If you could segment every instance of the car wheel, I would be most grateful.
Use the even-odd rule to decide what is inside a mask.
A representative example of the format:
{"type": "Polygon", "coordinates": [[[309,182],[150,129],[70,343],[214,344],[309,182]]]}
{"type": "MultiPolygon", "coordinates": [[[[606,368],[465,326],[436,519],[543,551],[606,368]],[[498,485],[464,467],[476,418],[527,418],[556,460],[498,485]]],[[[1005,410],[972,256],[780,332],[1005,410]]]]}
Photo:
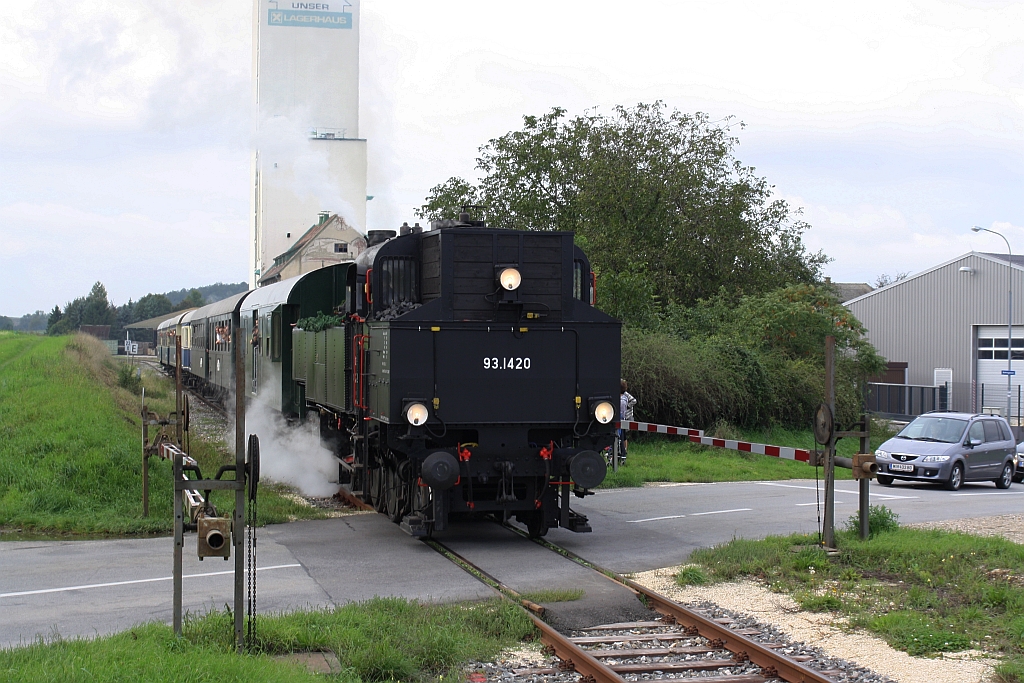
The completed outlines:
{"type": "Polygon", "coordinates": [[[1009,463],[1005,463],[1000,477],[995,482],[996,487],[999,489],[1008,489],[1012,483],[1014,471],[1013,466],[1009,463]]]}
{"type": "Polygon", "coordinates": [[[963,481],[963,475],[964,469],[961,463],[958,462],[953,465],[949,478],[945,483],[945,487],[947,490],[956,491],[961,488],[963,481]]]}
{"type": "Polygon", "coordinates": [[[879,484],[883,486],[892,486],[894,482],[894,477],[880,474],[876,477],[879,484]]]}

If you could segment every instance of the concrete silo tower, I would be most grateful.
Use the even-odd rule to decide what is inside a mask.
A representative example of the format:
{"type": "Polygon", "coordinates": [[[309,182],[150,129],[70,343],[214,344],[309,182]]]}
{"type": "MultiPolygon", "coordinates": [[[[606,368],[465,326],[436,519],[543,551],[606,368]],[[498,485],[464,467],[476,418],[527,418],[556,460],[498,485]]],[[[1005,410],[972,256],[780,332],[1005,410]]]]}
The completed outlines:
{"type": "Polygon", "coordinates": [[[294,2],[290,0],[254,0],[253,49],[257,135],[252,164],[252,224],[250,250],[250,285],[255,286],[277,257],[288,250],[317,220],[321,210],[340,215],[349,226],[364,231],[366,210],[366,141],[359,138],[359,0],[328,0],[317,2],[294,2]]]}

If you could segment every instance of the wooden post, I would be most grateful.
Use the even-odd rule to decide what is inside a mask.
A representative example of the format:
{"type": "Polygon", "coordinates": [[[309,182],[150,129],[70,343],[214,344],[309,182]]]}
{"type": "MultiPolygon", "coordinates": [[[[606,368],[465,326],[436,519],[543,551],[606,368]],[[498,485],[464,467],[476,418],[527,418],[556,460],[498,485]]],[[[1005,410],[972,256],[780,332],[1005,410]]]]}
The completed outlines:
{"type": "Polygon", "coordinates": [[[182,394],[183,387],[182,382],[182,352],[180,336],[176,335],[175,340],[176,366],[176,420],[175,425],[176,443],[179,447],[183,447],[183,417],[182,394]]]}
{"type": "Polygon", "coordinates": [[[149,513],[149,469],[148,465],[149,455],[147,452],[148,440],[148,424],[147,413],[145,405],[145,389],[143,386],[142,395],[142,407],[141,411],[142,427],[142,487],[143,509],[143,518],[148,517],[149,513]]]}
{"type": "MultiPolygon", "coordinates": [[[[174,495],[174,554],[172,575],[173,579],[173,627],[175,635],[179,637],[182,635],[182,571],[184,523],[182,497],[185,493],[173,487],[174,495]]],[[[174,482],[180,481],[182,476],[182,463],[180,452],[176,451],[173,456],[173,465],[172,469],[174,482]]]]}
{"type": "MultiPolygon", "coordinates": [[[[834,517],[835,489],[834,473],[835,463],[835,447],[836,439],[833,428],[833,433],[826,450],[824,467],[825,481],[825,501],[823,539],[826,548],[835,548],[835,521],[834,517]]],[[[826,337],[825,354],[825,399],[831,412],[835,425],[835,337],[830,335],[826,337]]]]}
{"type": "MultiPolygon", "coordinates": [[[[236,646],[237,651],[241,653],[244,646],[243,634],[244,586],[245,558],[243,554],[245,492],[244,487],[237,487],[235,491],[235,508],[233,518],[233,538],[235,562],[234,575],[234,619],[236,646]]],[[[246,340],[239,325],[235,332],[235,477],[238,482],[245,482],[245,388],[246,384],[245,365],[245,350],[246,340]]],[[[250,571],[254,571],[255,567],[250,567],[250,571]]],[[[253,362],[257,361],[254,355],[253,362]]]]}
{"type": "MultiPolygon", "coordinates": [[[[860,536],[861,540],[867,540],[870,534],[869,519],[869,493],[870,479],[866,477],[859,479],[860,536]]],[[[870,418],[866,410],[862,415],[862,420],[864,436],[860,437],[860,453],[871,453],[870,438],[870,418]]]]}

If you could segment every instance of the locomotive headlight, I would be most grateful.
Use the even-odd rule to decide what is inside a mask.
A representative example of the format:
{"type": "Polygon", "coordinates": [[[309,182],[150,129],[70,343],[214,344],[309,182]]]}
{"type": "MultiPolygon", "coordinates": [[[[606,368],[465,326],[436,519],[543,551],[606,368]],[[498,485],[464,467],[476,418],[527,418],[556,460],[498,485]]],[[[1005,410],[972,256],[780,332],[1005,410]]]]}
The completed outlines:
{"type": "Polygon", "coordinates": [[[405,417],[411,426],[420,426],[426,423],[429,416],[428,408],[423,403],[411,403],[405,407],[405,417]]]}
{"type": "Polygon", "coordinates": [[[615,418],[615,410],[611,402],[607,401],[601,401],[594,406],[593,411],[594,418],[601,424],[608,424],[615,418]]]}
{"type": "Polygon", "coordinates": [[[515,268],[508,267],[501,270],[498,278],[500,286],[505,290],[510,291],[516,290],[521,285],[521,273],[515,268]]]}

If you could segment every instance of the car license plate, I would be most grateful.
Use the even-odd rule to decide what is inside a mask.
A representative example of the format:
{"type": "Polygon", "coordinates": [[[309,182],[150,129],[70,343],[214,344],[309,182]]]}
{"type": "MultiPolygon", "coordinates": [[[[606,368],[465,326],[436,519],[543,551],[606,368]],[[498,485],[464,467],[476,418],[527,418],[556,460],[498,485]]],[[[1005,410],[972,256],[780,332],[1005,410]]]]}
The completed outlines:
{"type": "Polygon", "coordinates": [[[907,472],[914,472],[914,465],[910,464],[897,463],[889,464],[890,471],[907,472]]]}

